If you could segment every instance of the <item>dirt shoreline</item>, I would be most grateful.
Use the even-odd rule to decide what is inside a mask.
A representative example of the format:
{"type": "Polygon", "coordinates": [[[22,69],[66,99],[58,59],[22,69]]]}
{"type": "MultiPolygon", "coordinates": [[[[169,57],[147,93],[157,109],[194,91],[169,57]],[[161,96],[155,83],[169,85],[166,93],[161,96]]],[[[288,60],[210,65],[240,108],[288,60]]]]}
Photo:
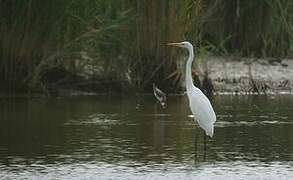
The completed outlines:
{"type": "MultiPolygon", "coordinates": [[[[203,58],[199,58],[195,61],[199,62],[196,69],[196,63],[194,63],[194,70],[198,72],[199,78],[202,82],[206,73],[214,89],[214,94],[227,95],[234,95],[272,94],[293,94],[293,69],[293,59],[278,59],[269,58],[265,59],[251,58],[227,57],[207,57],[203,58]]],[[[64,96],[92,96],[104,94],[119,94],[123,93],[123,90],[114,91],[117,87],[106,85],[97,80],[93,81],[87,81],[85,77],[81,76],[85,81],[81,84],[86,84],[80,87],[72,83],[66,86],[56,86],[51,93],[50,88],[46,88],[44,92],[31,92],[11,94],[0,93],[0,97],[42,97],[47,96],[51,97],[64,96]],[[108,87],[112,91],[105,91],[108,87]]],[[[178,92],[179,95],[185,92],[184,78],[182,76],[182,88],[183,92],[178,92]]],[[[180,61],[182,73],[183,75],[185,71],[184,61],[180,61]]],[[[137,92],[131,91],[132,94],[137,92]]]]}
{"type": "Polygon", "coordinates": [[[202,62],[199,66],[201,71],[203,72],[207,70],[208,76],[211,80],[214,86],[215,92],[222,93],[239,93],[252,94],[256,93],[260,94],[265,93],[282,93],[291,94],[291,90],[293,87],[293,59],[280,59],[274,58],[269,59],[246,58],[224,57],[208,57],[200,61],[202,62]],[[258,88],[258,92],[254,91],[258,88]]]}

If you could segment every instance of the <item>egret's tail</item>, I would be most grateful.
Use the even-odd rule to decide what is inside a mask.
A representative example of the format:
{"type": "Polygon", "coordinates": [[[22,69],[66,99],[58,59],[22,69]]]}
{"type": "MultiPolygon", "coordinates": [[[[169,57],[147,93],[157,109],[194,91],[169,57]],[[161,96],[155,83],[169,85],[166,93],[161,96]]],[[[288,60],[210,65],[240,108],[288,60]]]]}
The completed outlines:
{"type": "Polygon", "coordinates": [[[206,135],[212,138],[214,133],[214,125],[212,125],[208,127],[205,131],[206,135]]]}
{"type": "Polygon", "coordinates": [[[205,122],[201,121],[198,121],[199,126],[205,131],[206,135],[212,138],[214,133],[214,124],[210,122],[210,123],[205,122]]]}

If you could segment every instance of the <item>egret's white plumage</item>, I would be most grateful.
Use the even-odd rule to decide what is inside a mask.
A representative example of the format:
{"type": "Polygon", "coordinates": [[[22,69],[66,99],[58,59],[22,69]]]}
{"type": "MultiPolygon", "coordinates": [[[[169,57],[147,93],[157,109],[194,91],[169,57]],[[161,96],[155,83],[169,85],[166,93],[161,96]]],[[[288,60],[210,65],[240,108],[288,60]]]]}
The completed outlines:
{"type": "Polygon", "coordinates": [[[192,62],[194,57],[194,53],[192,44],[188,42],[181,42],[179,43],[170,43],[167,45],[172,45],[180,47],[185,48],[187,49],[189,53],[189,57],[187,61],[186,68],[186,88],[189,101],[189,105],[193,115],[194,115],[194,120],[198,120],[197,121],[199,125],[205,132],[207,136],[213,137],[214,131],[214,125],[216,121],[216,116],[212,106],[209,100],[203,93],[200,89],[194,86],[192,78],[191,70],[192,62]]]}

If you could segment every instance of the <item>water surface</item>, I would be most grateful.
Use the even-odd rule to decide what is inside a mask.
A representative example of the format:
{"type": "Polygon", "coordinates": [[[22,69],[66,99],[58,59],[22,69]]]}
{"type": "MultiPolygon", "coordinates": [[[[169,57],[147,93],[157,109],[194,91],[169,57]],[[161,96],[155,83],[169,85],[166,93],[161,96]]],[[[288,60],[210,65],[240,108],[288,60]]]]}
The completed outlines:
{"type": "Polygon", "coordinates": [[[203,132],[193,121],[185,96],[174,96],[168,97],[167,108],[163,110],[156,102],[153,96],[121,97],[96,96],[86,97],[67,97],[55,99],[0,99],[0,179],[169,179],[293,179],[293,97],[285,95],[279,96],[215,96],[212,102],[218,118],[215,129],[215,134],[212,139],[208,138],[206,152],[204,152],[203,139],[203,132]],[[198,140],[195,149],[195,138],[198,140]]]}

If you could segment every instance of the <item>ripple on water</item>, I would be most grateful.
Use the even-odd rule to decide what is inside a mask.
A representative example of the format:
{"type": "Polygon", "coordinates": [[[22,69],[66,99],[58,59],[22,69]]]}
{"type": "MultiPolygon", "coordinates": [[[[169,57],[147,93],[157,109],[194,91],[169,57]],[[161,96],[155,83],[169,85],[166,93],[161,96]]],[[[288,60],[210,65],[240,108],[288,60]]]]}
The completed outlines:
{"type": "MultiPolygon", "coordinates": [[[[208,138],[206,161],[203,162],[203,135],[198,133],[196,161],[194,151],[194,129],[199,130],[195,126],[192,115],[188,116],[186,112],[190,112],[184,100],[182,105],[178,105],[179,101],[175,101],[163,111],[155,111],[146,108],[139,111],[132,111],[134,104],[129,103],[129,107],[122,108],[125,113],[121,113],[121,105],[113,106],[112,102],[107,104],[96,101],[90,107],[74,103],[68,102],[69,108],[56,113],[59,109],[53,103],[52,110],[46,105],[41,112],[36,108],[31,108],[31,112],[24,123],[22,116],[17,116],[6,124],[1,124],[0,139],[0,179],[150,179],[237,179],[293,179],[293,164],[288,161],[293,159],[290,143],[292,132],[291,112],[288,108],[292,102],[282,101],[275,102],[265,101],[258,103],[258,109],[249,107],[244,98],[243,104],[236,108],[230,100],[215,103],[215,109],[217,113],[217,120],[214,139],[208,138]],[[31,122],[30,118],[34,118],[31,122]]],[[[19,114],[18,110],[12,111],[11,115],[19,114]]],[[[19,109],[25,109],[26,103],[19,109]]],[[[37,103],[34,107],[40,107],[37,103]]]]}
{"type": "Polygon", "coordinates": [[[275,115],[274,116],[262,115],[257,116],[251,115],[250,116],[243,114],[239,114],[232,116],[233,115],[226,116],[228,115],[218,115],[218,120],[215,125],[217,127],[239,126],[250,126],[269,125],[274,125],[287,124],[292,125],[293,123],[292,121],[289,121],[289,119],[287,116],[283,116],[275,115]]]}
{"type": "Polygon", "coordinates": [[[121,119],[125,119],[123,118],[127,115],[117,114],[111,114],[95,113],[83,118],[75,119],[68,120],[64,125],[71,126],[77,125],[75,126],[82,125],[96,125],[105,126],[114,125],[118,125],[122,122],[121,119]]]}
{"type": "Polygon", "coordinates": [[[23,165],[16,171],[12,171],[8,168],[1,168],[0,177],[6,179],[83,179],[158,179],[166,179],[170,180],[175,179],[200,179],[204,180],[209,179],[249,179],[293,179],[292,163],[276,162],[265,163],[258,161],[247,162],[245,161],[236,161],[232,162],[226,161],[228,162],[216,162],[213,164],[209,163],[191,164],[187,164],[167,162],[163,164],[158,164],[155,162],[148,162],[148,164],[142,164],[129,162],[122,164],[95,163],[95,162],[90,163],[62,164],[45,164],[47,165],[37,164],[23,165]]]}

